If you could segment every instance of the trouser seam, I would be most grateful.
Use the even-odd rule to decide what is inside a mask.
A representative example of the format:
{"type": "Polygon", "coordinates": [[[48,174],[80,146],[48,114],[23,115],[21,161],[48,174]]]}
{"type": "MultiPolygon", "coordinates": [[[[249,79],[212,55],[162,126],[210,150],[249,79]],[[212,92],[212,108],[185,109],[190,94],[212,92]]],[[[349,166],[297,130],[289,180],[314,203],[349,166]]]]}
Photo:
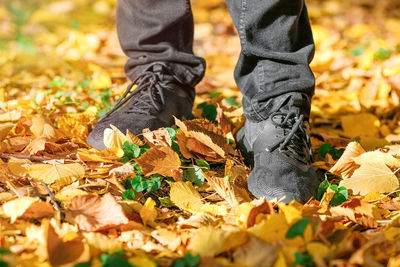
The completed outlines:
{"type": "Polygon", "coordinates": [[[245,55],[245,52],[247,44],[245,33],[245,24],[246,16],[245,12],[247,9],[247,4],[246,0],[242,0],[241,10],[239,18],[239,36],[241,41],[242,51],[245,55]]]}

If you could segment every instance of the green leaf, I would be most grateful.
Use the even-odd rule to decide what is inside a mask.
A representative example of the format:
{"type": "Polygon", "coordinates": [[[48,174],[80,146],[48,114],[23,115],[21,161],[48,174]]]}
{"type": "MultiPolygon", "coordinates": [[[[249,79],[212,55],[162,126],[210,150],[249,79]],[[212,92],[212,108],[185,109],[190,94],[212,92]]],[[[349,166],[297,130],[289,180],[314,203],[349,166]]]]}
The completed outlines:
{"type": "Polygon", "coordinates": [[[162,177],[160,176],[152,176],[148,182],[147,180],[147,191],[150,192],[158,190],[161,186],[161,181],[162,177]]]}
{"type": "Polygon", "coordinates": [[[176,130],[170,127],[166,127],[165,129],[166,129],[169,135],[172,140],[175,140],[176,136],[176,130]]]}
{"type": "Polygon", "coordinates": [[[180,259],[176,259],[172,265],[172,267],[197,267],[200,261],[200,255],[193,256],[190,254],[186,254],[183,258],[180,259]]]}
{"type": "Polygon", "coordinates": [[[322,182],[320,184],[318,188],[317,195],[317,199],[320,200],[321,200],[324,194],[329,187],[330,185],[329,181],[325,178],[326,179],[322,182]]]}
{"type": "Polygon", "coordinates": [[[1,260],[0,261],[0,267],[8,267],[8,264],[5,262],[1,260]]]}
{"type": "Polygon", "coordinates": [[[331,144],[327,143],[323,144],[323,145],[319,147],[318,152],[321,157],[325,158],[326,154],[328,154],[331,148],[331,144]]]}
{"type": "Polygon", "coordinates": [[[293,266],[299,265],[302,266],[314,266],[314,263],[312,258],[309,254],[305,253],[303,254],[299,252],[296,252],[295,255],[295,263],[294,261],[293,266]]]}
{"type": "Polygon", "coordinates": [[[124,154],[122,158],[121,159],[122,162],[125,163],[135,158],[138,158],[142,153],[142,149],[138,146],[129,142],[130,141],[125,141],[121,148],[123,150],[124,154]]]}
{"type": "Polygon", "coordinates": [[[2,248],[0,248],[0,255],[5,254],[10,254],[11,253],[8,249],[2,248]]]}
{"type": "MultiPolygon", "coordinates": [[[[65,78],[58,76],[56,77],[49,83],[49,87],[57,87],[59,88],[65,86],[67,82],[65,78]]],[[[56,94],[56,96],[58,92],[59,93],[58,91],[56,94]]]]}
{"type": "Polygon", "coordinates": [[[30,54],[35,54],[36,52],[34,45],[33,38],[31,37],[29,37],[21,33],[17,33],[16,38],[16,42],[18,46],[19,49],[23,52],[30,54]]]}
{"type": "Polygon", "coordinates": [[[232,96],[230,97],[229,97],[225,99],[228,104],[234,107],[241,107],[241,104],[236,102],[235,98],[232,96]]]}
{"type": "Polygon", "coordinates": [[[310,218],[306,217],[299,220],[289,228],[288,232],[287,232],[285,237],[289,239],[290,239],[294,238],[298,236],[302,236],[306,227],[310,222],[310,218]]]}
{"type": "Polygon", "coordinates": [[[189,169],[184,170],[183,177],[183,178],[185,181],[189,181],[196,185],[197,186],[202,186],[204,183],[205,178],[202,172],[202,169],[199,167],[195,165],[193,165],[188,168],[189,169]]]}
{"type": "Polygon", "coordinates": [[[125,200],[134,200],[135,198],[135,194],[133,190],[132,189],[128,189],[124,191],[122,195],[122,199],[125,200]]]}
{"type": "Polygon", "coordinates": [[[83,81],[81,81],[77,82],[77,87],[84,88],[89,86],[90,84],[90,79],[89,77],[85,77],[83,81]]]}
{"type": "Polygon", "coordinates": [[[147,189],[148,187],[147,181],[140,176],[135,176],[131,181],[131,185],[133,189],[137,192],[141,192],[147,189]]]}
{"type": "Polygon", "coordinates": [[[355,56],[361,56],[363,53],[364,55],[365,49],[364,47],[358,47],[356,48],[355,48],[351,50],[350,49],[350,53],[349,51],[350,55],[355,56]]]}
{"type": "Polygon", "coordinates": [[[210,105],[205,102],[204,102],[200,104],[199,103],[198,108],[201,108],[203,111],[204,117],[210,121],[215,123],[216,122],[217,110],[215,106],[214,105],[210,105]]]}
{"type": "Polygon", "coordinates": [[[110,107],[110,101],[112,94],[112,93],[111,89],[107,89],[107,90],[102,91],[99,95],[102,103],[104,106],[105,107],[110,107]]]}
{"type": "Polygon", "coordinates": [[[390,50],[385,49],[383,48],[379,48],[374,54],[374,59],[378,60],[383,61],[387,59],[392,55],[392,51],[390,50]]]}
{"type": "Polygon", "coordinates": [[[348,190],[344,187],[343,186],[339,188],[338,189],[337,185],[332,185],[331,188],[335,193],[332,198],[330,202],[331,205],[333,206],[337,206],[347,201],[348,197],[348,190]]]}
{"type": "Polygon", "coordinates": [[[158,197],[158,199],[163,207],[167,207],[168,208],[172,206],[173,204],[170,198],[168,197],[158,197]]]}
{"type": "Polygon", "coordinates": [[[89,108],[89,102],[87,101],[83,101],[81,104],[81,108],[84,112],[85,111],[89,108]]]}
{"type": "Polygon", "coordinates": [[[208,162],[204,160],[196,159],[195,161],[197,165],[197,166],[201,167],[204,172],[208,172],[210,170],[210,166],[208,162]]]}
{"type": "Polygon", "coordinates": [[[73,266],[76,267],[90,267],[90,263],[86,262],[82,263],[79,263],[73,266]]]}
{"type": "Polygon", "coordinates": [[[105,253],[100,255],[100,260],[103,267],[133,267],[129,262],[122,258],[122,253],[124,253],[119,251],[112,254],[107,254],[105,253]]]}
{"type": "Polygon", "coordinates": [[[218,96],[222,94],[222,92],[218,91],[213,91],[215,92],[212,92],[208,95],[212,98],[218,96]]]}

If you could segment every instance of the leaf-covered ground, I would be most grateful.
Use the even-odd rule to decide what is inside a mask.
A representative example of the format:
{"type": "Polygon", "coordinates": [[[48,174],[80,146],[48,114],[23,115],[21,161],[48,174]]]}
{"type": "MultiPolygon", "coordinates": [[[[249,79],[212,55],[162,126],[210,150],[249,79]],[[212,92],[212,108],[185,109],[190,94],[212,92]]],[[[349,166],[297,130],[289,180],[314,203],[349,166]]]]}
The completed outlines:
{"type": "Polygon", "coordinates": [[[129,83],[122,72],[126,57],[121,53],[114,26],[115,0],[58,0],[52,1],[30,0],[5,0],[0,7],[0,266],[280,266],[400,266],[400,223],[399,214],[400,124],[400,2],[393,0],[309,0],[308,4],[317,50],[312,66],[316,79],[316,91],[313,101],[311,121],[315,166],[322,180],[317,199],[312,199],[305,206],[295,202],[285,205],[279,200],[254,199],[245,189],[246,178],[250,171],[235,147],[234,134],[244,123],[240,94],[234,82],[232,73],[240,48],[237,35],[222,0],[195,1],[193,6],[196,24],[195,52],[208,61],[206,77],[197,87],[196,105],[193,111],[198,119],[191,121],[176,121],[176,126],[151,132],[144,131],[141,139],[112,127],[106,131],[107,150],[101,152],[90,148],[84,140],[99,117],[110,109],[129,83]]]}

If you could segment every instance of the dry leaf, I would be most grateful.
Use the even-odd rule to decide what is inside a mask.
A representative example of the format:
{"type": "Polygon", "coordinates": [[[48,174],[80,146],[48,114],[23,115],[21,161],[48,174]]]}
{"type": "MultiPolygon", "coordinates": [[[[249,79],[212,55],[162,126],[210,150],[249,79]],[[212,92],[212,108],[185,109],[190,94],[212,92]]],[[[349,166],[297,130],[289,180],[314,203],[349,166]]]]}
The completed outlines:
{"type": "Polygon", "coordinates": [[[18,217],[22,216],[29,207],[34,203],[39,201],[39,198],[35,197],[22,197],[17,199],[6,202],[3,206],[4,213],[6,216],[11,218],[11,222],[13,223],[18,217]]]}
{"type": "Polygon", "coordinates": [[[78,163],[73,163],[69,164],[34,164],[30,166],[28,173],[34,180],[48,184],[53,184],[57,187],[62,187],[60,186],[71,184],[71,183],[84,177],[85,171],[83,167],[78,163]]]}
{"type": "Polygon", "coordinates": [[[80,237],[76,237],[72,239],[65,240],[67,236],[62,237],[58,236],[58,235],[50,223],[47,223],[47,231],[45,231],[46,238],[47,244],[47,252],[49,261],[52,266],[73,266],[78,263],[87,261],[90,259],[90,255],[88,247],[82,241],[80,237]]]}
{"type": "Polygon", "coordinates": [[[384,153],[380,151],[370,151],[372,152],[367,152],[360,155],[354,158],[354,162],[359,165],[361,165],[371,163],[381,163],[385,164],[391,168],[399,168],[400,166],[400,160],[387,153],[384,153]]]}
{"type": "Polygon", "coordinates": [[[196,231],[193,235],[187,247],[190,252],[194,254],[199,254],[205,257],[207,256],[212,257],[221,253],[240,246],[247,242],[248,238],[249,238],[246,232],[238,231],[225,231],[220,229],[216,229],[212,227],[205,227],[196,231]]]}
{"type": "Polygon", "coordinates": [[[355,164],[354,159],[354,157],[356,157],[364,153],[365,153],[365,151],[358,142],[352,142],[347,145],[347,146],[344,152],[340,158],[333,167],[329,170],[330,172],[340,176],[344,179],[349,178],[353,173],[359,166],[360,165],[355,164]]]}
{"type": "Polygon", "coordinates": [[[183,210],[188,212],[195,213],[199,211],[204,203],[201,196],[193,186],[191,182],[173,182],[169,183],[170,187],[170,198],[173,203],[178,207],[183,210]]]}
{"type": "Polygon", "coordinates": [[[99,231],[104,229],[111,228],[117,226],[121,224],[127,224],[129,221],[124,212],[121,206],[117,203],[112,195],[108,193],[102,198],[96,195],[89,195],[75,196],[68,205],[67,208],[70,211],[75,223],[78,225],[81,230],[86,231],[99,231]]]}
{"type": "Polygon", "coordinates": [[[151,131],[148,128],[143,130],[143,136],[149,144],[151,146],[166,146],[171,147],[172,143],[171,137],[170,136],[168,132],[165,128],[161,128],[157,130],[151,131]]]}
{"type": "Polygon", "coordinates": [[[148,176],[154,174],[159,174],[165,176],[171,177],[176,169],[180,167],[181,163],[178,154],[169,147],[165,146],[158,146],[152,148],[146,152],[141,156],[134,160],[139,164],[142,169],[144,175],[148,176]]]}
{"type": "Polygon", "coordinates": [[[228,202],[231,207],[235,207],[239,205],[239,203],[235,195],[234,189],[233,188],[229,181],[228,177],[221,178],[207,177],[207,180],[209,184],[217,193],[220,196],[228,202]]]}
{"type": "Polygon", "coordinates": [[[368,113],[362,113],[362,114],[342,116],[341,121],[342,126],[345,135],[352,138],[362,136],[379,137],[379,130],[380,122],[378,118],[372,114],[368,113]]]}
{"type": "Polygon", "coordinates": [[[49,139],[55,139],[56,137],[56,131],[48,119],[41,115],[38,115],[32,118],[32,125],[30,128],[31,132],[37,137],[43,137],[49,139]]]}
{"type": "Polygon", "coordinates": [[[233,254],[233,259],[236,264],[241,264],[246,266],[255,267],[273,267],[278,254],[279,248],[278,246],[271,244],[257,238],[251,237],[249,241],[244,245],[238,248],[233,254]]]}
{"type": "Polygon", "coordinates": [[[384,193],[391,192],[395,190],[399,187],[399,183],[398,179],[388,167],[384,163],[380,162],[372,162],[361,165],[359,169],[357,169],[349,179],[343,180],[340,182],[339,186],[343,186],[348,189],[352,189],[354,194],[366,195],[371,192],[384,193]]]}
{"type": "Polygon", "coordinates": [[[333,207],[329,210],[333,216],[343,216],[354,222],[364,226],[373,228],[378,226],[373,216],[373,210],[372,205],[365,201],[362,201],[358,199],[352,199],[352,200],[344,203],[339,206],[333,207]]]}
{"type": "Polygon", "coordinates": [[[155,225],[155,221],[158,215],[158,213],[155,207],[156,206],[156,202],[151,198],[147,198],[146,202],[145,203],[142,208],[141,208],[139,213],[144,225],[149,225],[154,227],[155,225]]]}
{"type": "Polygon", "coordinates": [[[7,136],[11,130],[15,125],[14,123],[2,123],[4,124],[0,124],[0,141],[3,141],[7,136]]]}

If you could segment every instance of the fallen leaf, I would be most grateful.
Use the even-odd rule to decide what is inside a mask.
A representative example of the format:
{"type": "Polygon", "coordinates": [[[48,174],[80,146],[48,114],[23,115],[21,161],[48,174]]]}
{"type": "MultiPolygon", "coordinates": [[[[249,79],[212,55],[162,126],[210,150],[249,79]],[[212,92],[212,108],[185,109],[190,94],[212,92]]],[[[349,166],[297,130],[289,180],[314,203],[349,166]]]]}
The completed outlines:
{"type": "Polygon", "coordinates": [[[142,208],[141,208],[139,213],[144,225],[149,225],[154,227],[155,225],[155,221],[158,215],[157,211],[155,207],[156,206],[156,202],[151,198],[147,198],[146,202],[145,203],[142,208]]]}
{"type": "Polygon", "coordinates": [[[333,167],[329,170],[330,172],[340,176],[344,179],[349,178],[353,173],[359,166],[359,165],[354,162],[354,158],[364,153],[365,153],[365,151],[358,142],[352,142],[347,145],[347,146],[344,152],[340,158],[333,167]]]}
{"type": "Polygon", "coordinates": [[[28,170],[28,174],[35,180],[39,182],[43,182],[47,184],[53,184],[57,187],[62,187],[60,186],[71,184],[71,183],[84,177],[85,171],[83,167],[78,163],[73,163],[69,164],[32,164],[28,170]]]}
{"type": "Polygon", "coordinates": [[[353,174],[349,179],[343,180],[340,182],[339,186],[343,186],[348,189],[352,189],[354,194],[366,195],[371,192],[386,193],[391,192],[395,190],[399,187],[399,183],[398,179],[388,167],[384,163],[380,162],[372,162],[361,165],[359,169],[355,170],[353,174]]]}
{"type": "Polygon", "coordinates": [[[341,122],[343,130],[345,135],[352,138],[360,136],[379,137],[379,130],[380,122],[378,118],[374,115],[369,113],[363,113],[355,115],[347,115],[341,117],[341,122]]]}
{"type": "Polygon", "coordinates": [[[236,207],[240,204],[239,203],[235,195],[234,189],[233,188],[229,181],[228,177],[221,178],[207,177],[206,177],[209,184],[217,193],[219,195],[228,202],[231,207],[236,207]]]}
{"type": "Polygon", "coordinates": [[[14,223],[17,218],[22,216],[29,207],[34,203],[39,201],[39,198],[35,197],[20,197],[22,198],[15,199],[4,203],[3,207],[4,213],[6,216],[11,218],[11,222],[14,223]]]}
{"type": "Polygon", "coordinates": [[[165,128],[161,128],[153,131],[148,130],[150,129],[144,129],[142,134],[145,139],[146,139],[150,146],[166,146],[171,147],[172,143],[171,137],[170,136],[168,132],[165,128]]]}
{"type": "Polygon", "coordinates": [[[120,242],[117,238],[109,237],[101,233],[95,232],[84,232],[83,235],[90,246],[91,246],[101,251],[111,253],[118,251],[122,249],[123,249],[123,245],[121,241],[120,242]]]}
{"type": "Polygon", "coordinates": [[[205,257],[207,256],[212,257],[221,253],[240,246],[245,243],[246,243],[249,237],[246,232],[240,231],[225,231],[220,229],[216,229],[212,227],[205,227],[196,231],[193,235],[187,247],[190,252],[194,254],[198,254],[205,257]]]}
{"type": "Polygon", "coordinates": [[[46,238],[47,244],[47,252],[49,261],[52,266],[69,266],[74,266],[76,263],[88,261],[90,258],[90,253],[88,247],[82,241],[81,237],[76,237],[71,240],[63,240],[67,237],[65,236],[62,238],[58,235],[50,223],[47,223],[47,231],[45,231],[46,238]]]}
{"type": "Polygon", "coordinates": [[[144,153],[144,154],[135,160],[139,165],[142,169],[144,175],[148,176],[154,174],[158,174],[170,177],[173,175],[174,170],[178,169],[181,165],[181,162],[179,158],[178,154],[169,147],[165,146],[158,146],[152,148],[144,153]]]}
{"type": "Polygon", "coordinates": [[[74,197],[66,207],[70,211],[75,223],[76,223],[82,231],[98,231],[117,226],[123,224],[127,224],[129,221],[120,205],[116,201],[112,195],[108,193],[102,198],[96,195],[83,195],[74,197]]]}
{"type": "Polygon", "coordinates": [[[373,216],[373,212],[372,205],[365,201],[361,201],[358,199],[353,199],[350,201],[342,204],[339,206],[333,207],[329,210],[333,216],[343,216],[354,222],[366,227],[374,228],[378,225],[376,221],[373,216]]]}
{"type": "Polygon", "coordinates": [[[0,124],[0,141],[3,141],[7,136],[11,130],[15,125],[14,123],[2,123],[4,124],[0,124]]]}
{"type": "Polygon", "coordinates": [[[278,254],[279,248],[278,246],[268,243],[255,237],[251,237],[247,243],[235,250],[233,254],[233,258],[235,263],[253,267],[267,267],[274,266],[274,264],[278,254]]]}
{"type": "Polygon", "coordinates": [[[55,139],[56,137],[56,131],[48,119],[41,115],[37,115],[32,118],[32,124],[30,128],[30,131],[37,137],[43,137],[49,139],[55,139]]]}
{"type": "Polygon", "coordinates": [[[170,188],[170,198],[173,203],[178,207],[183,210],[188,212],[195,213],[199,211],[204,203],[201,196],[198,192],[193,186],[191,182],[169,182],[170,188]]]}

